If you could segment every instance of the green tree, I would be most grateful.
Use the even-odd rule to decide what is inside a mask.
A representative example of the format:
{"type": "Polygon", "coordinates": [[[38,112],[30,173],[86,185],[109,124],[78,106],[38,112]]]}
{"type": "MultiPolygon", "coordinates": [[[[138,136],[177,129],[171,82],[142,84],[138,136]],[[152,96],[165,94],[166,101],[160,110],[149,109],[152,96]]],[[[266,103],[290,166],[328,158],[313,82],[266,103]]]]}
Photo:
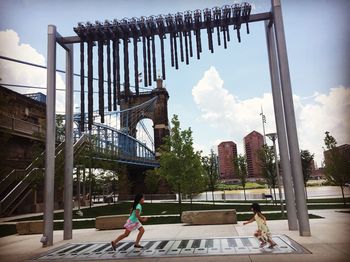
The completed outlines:
{"type": "Polygon", "coordinates": [[[324,140],[325,145],[327,149],[325,153],[325,172],[327,180],[333,184],[341,188],[344,205],[346,205],[346,200],[344,194],[344,189],[345,185],[350,179],[350,161],[346,158],[344,153],[337,146],[337,142],[335,138],[327,131],[324,140]]]}
{"type": "Polygon", "coordinates": [[[185,141],[187,149],[184,150],[187,160],[185,171],[186,175],[186,182],[184,183],[183,192],[189,195],[190,197],[191,208],[192,210],[192,205],[193,195],[203,191],[205,188],[205,179],[203,169],[201,163],[201,157],[199,152],[194,152],[193,148],[192,141],[187,143],[185,141]]]}
{"type": "Polygon", "coordinates": [[[210,154],[211,155],[202,157],[202,164],[205,176],[206,176],[206,180],[208,189],[212,192],[212,199],[214,205],[215,203],[214,193],[219,177],[218,166],[217,155],[213,152],[215,151],[211,150],[210,154]]]}
{"type": "Polygon", "coordinates": [[[200,166],[197,162],[198,154],[193,151],[193,143],[192,132],[190,128],[186,130],[181,130],[179,121],[177,115],[174,115],[171,121],[172,125],[170,135],[164,139],[164,143],[161,149],[160,163],[159,174],[165,178],[174,191],[178,193],[179,197],[179,213],[181,214],[182,210],[181,203],[182,203],[181,194],[185,191],[189,192],[187,184],[193,179],[194,181],[193,175],[201,175],[200,166]]]}
{"type": "Polygon", "coordinates": [[[307,150],[301,150],[301,154],[300,152],[301,158],[302,170],[303,174],[305,190],[306,198],[307,200],[307,188],[306,190],[307,183],[313,170],[312,165],[312,163],[314,159],[314,154],[312,154],[307,150]]]}
{"type": "Polygon", "coordinates": [[[265,143],[260,150],[258,152],[258,156],[262,170],[263,177],[264,177],[270,189],[271,194],[272,194],[272,190],[273,188],[274,196],[274,202],[276,199],[276,194],[275,189],[277,182],[275,159],[274,148],[267,145],[265,143]]]}
{"type": "Polygon", "coordinates": [[[240,154],[235,158],[233,158],[233,162],[235,173],[238,177],[240,179],[244,192],[244,196],[246,202],[246,191],[245,191],[247,179],[247,164],[246,157],[240,154]]]}
{"type": "Polygon", "coordinates": [[[64,118],[63,115],[56,115],[56,142],[63,142],[65,139],[65,126],[63,122],[64,118]]]}
{"type": "Polygon", "coordinates": [[[158,175],[157,169],[150,169],[145,171],[145,177],[144,182],[146,187],[148,191],[151,195],[151,204],[152,202],[152,194],[156,193],[157,192],[160,180],[159,173],[158,175]]]}

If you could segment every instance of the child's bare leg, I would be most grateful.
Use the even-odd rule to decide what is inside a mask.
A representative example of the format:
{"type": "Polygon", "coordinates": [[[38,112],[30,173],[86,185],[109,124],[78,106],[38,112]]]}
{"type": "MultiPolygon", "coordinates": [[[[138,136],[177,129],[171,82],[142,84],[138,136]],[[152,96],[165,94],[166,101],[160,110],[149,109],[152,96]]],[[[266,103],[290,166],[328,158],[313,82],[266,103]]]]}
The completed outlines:
{"type": "Polygon", "coordinates": [[[269,245],[270,244],[269,248],[272,248],[277,245],[270,237],[268,240],[269,245]]]}
{"type": "Polygon", "coordinates": [[[135,246],[139,246],[139,243],[141,238],[145,231],[143,227],[141,227],[137,230],[139,230],[139,232],[136,239],[135,244],[135,246]]]}
{"type": "Polygon", "coordinates": [[[114,245],[120,241],[121,240],[129,236],[130,232],[130,231],[126,229],[124,233],[120,235],[113,241],[112,241],[114,245]]]}

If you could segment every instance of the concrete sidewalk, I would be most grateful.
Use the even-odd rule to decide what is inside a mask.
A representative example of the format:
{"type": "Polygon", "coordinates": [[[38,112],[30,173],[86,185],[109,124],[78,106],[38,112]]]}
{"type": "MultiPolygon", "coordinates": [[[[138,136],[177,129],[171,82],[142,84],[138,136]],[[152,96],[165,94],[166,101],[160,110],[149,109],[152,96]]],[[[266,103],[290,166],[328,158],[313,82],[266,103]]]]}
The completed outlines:
{"type": "MultiPolygon", "coordinates": [[[[273,234],[285,234],[309,250],[313,254],[297,254],[249,255],[213,256],[163,258],[137,259],[132,259],[132,261],[140,261],[144,262],[155,261],[214,261],[218,262],[223,261],[252,261],[256,262],[265,261],[298,261],[330,261],[334,262],[343,261],[349,261],[350,251],[350,214],[337,212],[334,210],[312,210],[312,213],[326,218],[322,219],[310,219],[312,233],[312,237],[300,237],[298,231],[287,231],[287,220],[273,221],[268,221],[268,224],[273,234]]],[[[63,241],[63,231],[54,231],[54,246],[42,249],[40,241],[41,235],[32,235],[22,236],[16,235],[0,238],[0,261],[31,261],[32,258],[48,251],[68,243],[98,242],[101,241],[108,242],[123,231],[121,230],[114,230],[98,231],[94,229],[82,229],[73,231],[74,240],[63,241]]],[[[153,240],[220,237],[245,236],[252,235],[257,225],[251,224],[244,226],[240,222],[236,225],[219,225],[197,226],[188,226],[181,224],[151,225],[145,224],[145,232],[143,240],[153,240]]],[[[132,240],[136,238],[136,232],[134,232],[125,240],[132,240]]]]}

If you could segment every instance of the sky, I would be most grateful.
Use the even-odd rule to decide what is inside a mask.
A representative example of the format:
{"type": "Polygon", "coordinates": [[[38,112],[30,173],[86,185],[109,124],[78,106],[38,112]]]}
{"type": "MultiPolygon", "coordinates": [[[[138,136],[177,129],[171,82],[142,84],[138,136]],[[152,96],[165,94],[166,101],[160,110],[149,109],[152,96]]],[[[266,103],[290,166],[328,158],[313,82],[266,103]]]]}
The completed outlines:
{"type": "MultiPolygon", "coordinates": [[[[189,65],[180,62],[179,71],[170,66],[170,52],[166,42],[166,71],[167,77],[164,83],[170,95],[168,103],[169,121],[174,114],[178,114],[182,129],[192,128],[195,149],[202,150],[204,154],[208,154],[211,148],[217,151],[217,145],[223,141],[233,141],[238,145],[238,154],[243,154],[243,138],[254,129],[262,134],[261,107],[266,115],[266,133],[276,132],[273,108],[264,23],[250,23],[250,35],[242,27],[241,34],[242,40],[239,44],[231,27],[231,40],[227,49],[217,45],[214,37],[214,54],[210,53],[207,46],[206,32],[202,31],[203,52],[200,60],[192,58],[189,65]]],[[[350,26],[350,17],[347,12],[350,8],[350,0],[281,0],[297,126],[300,149],[308,150],[315,155],[316,164],[320,166],[323,159],[323,140],[325,131],[329,131],[336,139],[339,145],[350,142],[350,26]]],[[[172,1],[164,0],[133,1],[117,0],[0,0],[0,55],[39,64],[46,65],[47,47],[47,25],[54,24],[61,36],[75,36],[73,29],[80,22],[90,22],[164,14],[229,5],[241,1],[185,0],[172,1]]],[[[46,70],[16,64],[0,59],[0,83],[40,86],[46,86],[46,70]]],[[[255,0],[250,2],[253,7],[252,13],[270,12],[270,0],[255,0]]],[[[57,69],[65,69],[64,51],[60,46],[57,50],[57,69]]],[[[57,112],[64,112],[64,92],[57,91],[57,112]]],[[[79,53],[76,45],[74,56],[74,72],[79,73],[79,53]]],[[[18,88],[10,88],[20,93],[45,92],[45,90],[18,88]]],[[[65,89],[64,74],[57,74],[57,88],[65,89]]],[[[79,106],[79,93],[75,93],[75,104],[79,106]]],[[[75,89],[79,89],[79,78],[74,81],[75,89]]]]}

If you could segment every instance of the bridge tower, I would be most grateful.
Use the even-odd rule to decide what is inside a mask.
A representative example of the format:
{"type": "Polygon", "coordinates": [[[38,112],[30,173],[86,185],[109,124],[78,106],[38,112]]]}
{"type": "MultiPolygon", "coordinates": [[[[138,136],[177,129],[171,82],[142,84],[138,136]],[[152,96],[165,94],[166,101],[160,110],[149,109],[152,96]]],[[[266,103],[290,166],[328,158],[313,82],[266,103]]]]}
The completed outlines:
{"type": "Polygon", "coordinates": [[[155,89],[151,91],[147,92],[140,92],[138,96],[134,95],[130,97],[127,101],[123,100],[122,99],[120,107],[121,111],[140,105],[153,98],[157,97],[155,104],[152,108],[144,109],[141,114],[138,112],[128,112],[128,111],[121,113],[121,130],[124,130],[128,132],[128,134],[136,138],[136,126],[139,121],[147,118],[152,119],[153,123],[154,137],[154,144],[157,158],[159,155],[159,148],[162,144],[163,138],[169,134],[168,111],[168,103],[169,95],[166,89],[163,85],[163,81],[160,77],[157,80],[157,85],[155,89]]]}

